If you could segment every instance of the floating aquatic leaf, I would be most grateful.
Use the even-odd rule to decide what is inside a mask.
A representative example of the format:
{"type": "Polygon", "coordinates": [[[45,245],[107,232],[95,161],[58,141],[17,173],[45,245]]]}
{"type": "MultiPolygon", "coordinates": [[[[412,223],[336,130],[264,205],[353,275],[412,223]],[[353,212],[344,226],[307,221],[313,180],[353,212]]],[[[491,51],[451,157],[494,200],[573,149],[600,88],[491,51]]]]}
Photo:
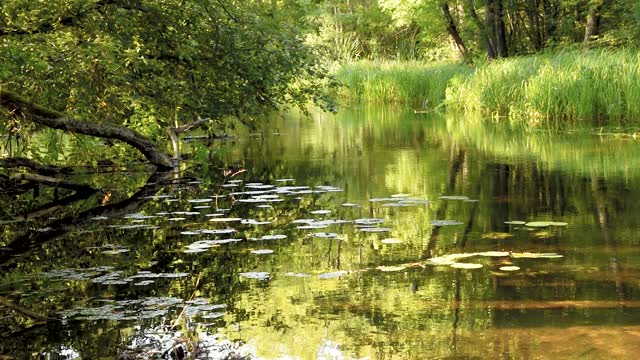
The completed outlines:
{"type": "Polygon", "coordinates": [[[531,227],[539,227],[558,226],[566,226],[569,224],[565,222],[545,221],[536,221],[534,222],[529,222],[525,224],[526,226],[531,227]]]}
{"type": "Polygon", "coordinates": [[[91,218],[93,220],[99,221],[104,220],[108,220],[109,218],[105,216],[99,216],[91,218]]]}
{"type": "Polygon", "coordinates": [[[307,225],[297,226],[296,229],[302,229],[300,230],[311,229],[323,229],[328,227],[330,225],[326,224],[310,224],[312,225],[307,225]]]}
{"type": "Polygon", "coordinates": [[[431,223],[431,225],[436,226],[445,226],[460,225],[464,224],[462,222],[451,220],[432,220],[431,223]]]}
{"type": "Polygon", "coordinates": [[[563,258],[563,255],[562,255],[555,253],[535,253],[526,252],[522,253],[511,253],[512,258],[544,258],[548,259],[563,258]]]}
{"type": "Polygon", "coordinates": [[[490,232],[488,233],[483,234],[480,236],[484,239],[491,239],[496,240],[509,238],[514,236],[514,235],[510,233],[500,232],[490,232]]]}
{"type": "Polygon", "coordinates": [[[510,253],[509,252],[499,251],[488,251],[484,252],[480,252],[476,254],[480,256],[491,257],[506,257],[510,255],[510,253]]]}
{"type": "Polygon", "coordinates": [[[202,206],[194,206],[193,209],[207,209],[212,207],[208,205],[204,205],[202,206]]]}
{"type": "Polygon", "coordinates": [[[258,221],[254,219],[243,219],[242,221],[241,219],[241,224],[254,225],[262,225],[271,224],[271,221],[258,221]]]}
{"type": "Polygon", "coordinates": [[[393,198],[405,198],[411,196],[408,194],[400,193],[402,194],[394,194],[390,196],[393,198]]]}
{"type": "Polygon", "coordinates": [[[281,179],[277,179],[274,181],[279,182],[291,182],[296,180],[292,178],[283,178],[281,179]]]}
{"type": "Polygon", "coordinates": [[[433,257],[435,258],[428,259],[427,262],[434,265],[451,265],[455,263],[456,262],[446,257],[433,257]]]}
{"type": "Polygon", "coordinates": [[[230,234],[236,232],[236,230],[231,228],[226,228],[228,229],[215,229],[211,230],[207,229],[203,230],[199,230],[200,233],[205,234],[230,234]]]}
{"type": "Polygon", "coordinates": [[[321,238],[335,238],[339,235],[335,233],[317,232],[319,233],[315,233],[311,234],[311,236],[321,238]]]}
{"type": "Polygon", "coordinates": [[[278,240],[287,238],[287,235],[277,234],[275,235],[265,235],[260,238],[253,238],[252,240],[256,241],[265,240],[278,240]]]}
{"type": "Polygon", "coordinates": [[[169,218],[168,221],[181,221],[186,220],[186,218],[180,217],[175,217],[173,218],[169,218]]]}
{"type": "Polygon", "coordinates": [[[381,227],[362,227],[358,229],[361,232],[370,232],[374,233],[381,232],[388,232],[392,230],[391,228],[381,227]]]}
{"type": "Polygon", "coordinates": [[[185,211],[175,211],[177,212],[173,212],[170,214],[177,215],[199,215],[200,213],[201,212],[185,211]]]}
{"type": "Polygon", "coordinates": [[[242,272],[244,273],[239,273],[239,275],[250,279],[267,280],[269,280],[270,276],[271,275],[267,272],[242,272]]]}
{"type": "Polygon", "coordinates": [[[235,183],[226,183],[228,184],[224,184],[221,186],[227,188],[236,187],[240,185],[236,183],[235,183]]]}
{"type": "Polygon", "coordinates": [[[233,179],[235,180],[231,180],[227,181],[227,183],[234,184],[240,184],[244,181],[240,179],[233,179]]]}
{"type": "Polygon", "coordinates": [[[376,269],[377,269],[384,272],[391,272],[400,271],[406,269],[406,267],[404,266],[381,266],[383,265],[376,267],[376,269]]]}
{"type": "Polygon", "coordinates": [[[204,203],[213,201],[213,199],[209,198],[204,198],[200,199],[191,199],[187,201],[190,203],[204,203]]]}
{"type": "Polygon", "coordinates": [[[322,191],[331,192],[341,192],[343,191],[341,188],[333,186],[317,186],[316,189],[318,189],[322,191]]]}
{"type": "Polygon", "coordinates": [[[184,235],[197,235],[201,233],[198,231],[182,231],[181,234],[184,235]]]}
{"type": "Polygon", "coordinates": [[[316,211],[311,211],[311,214],[318,215],[323,215],[330,214],[331,212],[331,210],[314,210],[316,211]]]}
{"type": "Polygon", "coordinates": [[[115,255],[128,252],[131,250],[124,248],[118,248],[120,249],[116,249],[110,250],[102,251],[103,254],[114,255],[115,255]]]}
{"type": "Polygon", "coordinates": [[[483,265],[482,264],[472,263],[454,263],[450,265],[451,267],[461,269],[478,269],[483,267],[483,265]]]}
{"type": "Polygon", "coordinates": [[[144,219],[150,219],[155,218],[158,216],[150,215],[144,215],[140,213],[135,213],[131,214],[128,214],[124,216],[124,218],[131,219],[135,219],[139,220],[144,219]]]}
{"type": "Polygon", "coordinates": [[[262,205],[257,205],[258,208],[271,208],[274,206],[266,204],[260,204],[262,205]]]}
{"type": "Polygon", "coordinates": [[[215,217],[211,219],[208,220],[211,222],[232,222],[241,221],[242,219],[243,218],[231,217],[223,217],[225,218],[219,217],[215,217]]]}
{"type": "Polygon", "coordinates": [[[381,240],[381,243],[388,244],[397,244],[402,243],[402,240],[398,238],[388,238],[381,240]]]}
{"type": "Polygon", "coordinates": [[[503,223],[510,225],[524,225],[527,223],[524,221],[506,221],[503,223]]]}
{"type": "Polygon", "coordinates": [[[297,277],[302,278],[311,276],[309,274],[299,273],[288,272],[283,274],[285,276],[293,277],[297,277]]]}
{"type": "Polygon", "coordinates": [[[363,219],[358,219],[354,220],[354,223],[358,225],[364,225],[368,226],[372,225],[376,225],[384,223],[385,221],[384,219],[372,218],[361,218],[363,219]]]}
{"type": "Polygon", "coordinates": [[[450,196],[444,195],[446,196],[440,196],[440,199],[451,200],[461,200],[463,201],[468,200],[466,201],[471,200],[466,196],[450,196]]]}
{"type": "Polygon", "coordinates": [[[356,207],[360,206],[359,204],[351,203],[347,203],[349,202],[341,204],[341,206],[346,207],[356,207]]]}
{"type": "Polygon", "coordinates": [[[339,277],[345,275],[349,273],[346,271],[337,271],[335,272],[327,273],[319,275],[318,276],[319,279],[327,279],[339,277]]]}
{"type": "Polygon", "coordinates": [[[263,254],[271,254],[275,251],[268,249],[259,249],[257,250],[252,250],[251,253],[256,254],[262,255],[263,254]]]}
{"type": "Polygon", "coordinates": [[[516,271],[520,270],[520,267],[516,266],[501,266],[499,269],[499,270],[504,271],[516,271]]]}
{"type": "Polygon", "coordinates": [[[132,284],[135,286],[144,286],[149,285],[155,283],[155,281],[153,280],[146,280],[136,283],[132,284]]]}

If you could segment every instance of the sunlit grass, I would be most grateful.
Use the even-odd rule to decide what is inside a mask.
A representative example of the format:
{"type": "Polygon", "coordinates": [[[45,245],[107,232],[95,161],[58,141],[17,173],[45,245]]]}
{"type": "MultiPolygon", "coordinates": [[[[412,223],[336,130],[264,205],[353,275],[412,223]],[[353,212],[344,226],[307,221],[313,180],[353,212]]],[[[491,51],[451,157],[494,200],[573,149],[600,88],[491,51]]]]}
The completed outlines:
{"type": "Polygon", "coordinates": [[[344,85],[338,94],[341,101],[353,102],[412,104],[416,106],[431,106],[441,104],[445,99],[445,92],[449,81],[453,76],[472,71],[464,65],[443,63],[439,64],[427,64],[420,62],[390,62],[359,61],[338,68],[335,72],[336,78],[344,85]]]}
{"type": "Polygon", "coordinates": [[[478,65],[474,68],[456,64],[389,63],[358,62],[343,66],[336,72],[336,76],[345,86],[340,95],[343,100],[373,102],[422,104],[427,98],[431,106],[444,104],[450,109],[478,112],[496,119],[508,117],[511,121],[531,123],[591,121],[595,123],[628,123],[640,119],[640,53],[632,50],[575,50],[569,51],[506,59],[478,65]]]}

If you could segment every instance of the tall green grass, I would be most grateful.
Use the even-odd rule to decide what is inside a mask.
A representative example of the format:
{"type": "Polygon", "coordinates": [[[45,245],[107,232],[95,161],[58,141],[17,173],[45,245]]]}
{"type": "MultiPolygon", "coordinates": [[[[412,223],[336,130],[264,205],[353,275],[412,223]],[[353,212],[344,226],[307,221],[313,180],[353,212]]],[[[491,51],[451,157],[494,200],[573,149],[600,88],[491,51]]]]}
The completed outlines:
{"type": "Polygon", "coordinates": [[[423,65],[416,63],[356,63],[344,66],[335,75],[347,86],[342,92],[341,97],[346,100],[356,99],[369,102],[395,102],[418,103],[428,98],[433,104],[442,104],[451,109],[478,112],[497,118],[506,117],[517,122],[537,123],[552,121],[582,121],[631,123],[640,121],[640,52],[632,50],[575,50],[499,60],[479,65],[474,68],[455,64],[423,65]]]}
{"type": "Polygon", "coordinates": [[[338,67],[335,71],[335,76],[343,85],[339,91],[338,97],[343,101],[352,102],[385,103],[402,103],[417,106],[424,104],[437,105],[444,102],[446,89],[449,81],[453,76],[472,71],[467,66],[460,64],[427,64],[419,62],[391,62],[359,61],[338,67]]]}

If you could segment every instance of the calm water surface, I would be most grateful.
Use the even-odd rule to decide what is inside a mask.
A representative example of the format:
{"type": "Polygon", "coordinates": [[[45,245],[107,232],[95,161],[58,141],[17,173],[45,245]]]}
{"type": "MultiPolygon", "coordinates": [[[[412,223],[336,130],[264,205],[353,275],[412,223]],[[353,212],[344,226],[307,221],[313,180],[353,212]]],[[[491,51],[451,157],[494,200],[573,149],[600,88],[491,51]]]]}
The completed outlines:
{"type": "Polygon", "coordinates": [[[315,114],[310,120],[292,114],[275,120],[268,130],[213,144],[197,141],[184,144],[194,155],[179,174],[121,173],[78,175],[105,191],[96,196],[74,198],[51,210],[54,193],[45,189],[16,198],[4,198],[0,261],[0,300],[14,304],[18,310],[0,306],[0,354],[16,358],[72,359],[177,357],[177,346],[193,351],[195,337],[201,340],[200,358],[224,358],[232,353],[267,359],[632,359],[640,355],[640,144],[630,138],[594,135],[587,131],[557,133],[501,128],[457,117],[417,114],[400,109],[365,108],[342,111],[339,115],[315,114]],[[19,310],[64,319],[45,323],[19,310]]]}

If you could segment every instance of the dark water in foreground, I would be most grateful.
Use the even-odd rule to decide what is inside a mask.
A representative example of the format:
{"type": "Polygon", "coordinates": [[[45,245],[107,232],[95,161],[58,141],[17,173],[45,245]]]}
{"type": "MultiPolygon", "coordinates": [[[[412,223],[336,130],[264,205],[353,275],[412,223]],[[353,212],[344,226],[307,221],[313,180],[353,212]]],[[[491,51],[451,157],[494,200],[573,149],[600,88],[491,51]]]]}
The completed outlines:
{"type": "Polygon", "coordinates": [[[195,155],[182,174],[100,174],[87,177],[105,192],[50,210],[51,192],[29,193],[4,204],[0,259],[0,300],[35,313],[64,318],[63,322],[40,320],[0,305],[0,354],[16,358],[70,359],[178,357],[179,347],[191,352],[200,339],[200,358],[223,358],[233,353],[271,359],[634,359],[640,354],[640,204],[640,145],[635,140],[580,132],[558,134],[499,129],[469,121],[379,109],[362,109],[333,116],[319,114],[308,120],[293,116],[277,120],[271,130],[206,147],[204,143],[190,143],[195,155]],[[215,165],[210,156],[222,157],[228,169],[215,165]],[[223,170],[240,173],[224,179],[223,170]],[[17,222],[26,213],[35,220],[17,222]]]}

